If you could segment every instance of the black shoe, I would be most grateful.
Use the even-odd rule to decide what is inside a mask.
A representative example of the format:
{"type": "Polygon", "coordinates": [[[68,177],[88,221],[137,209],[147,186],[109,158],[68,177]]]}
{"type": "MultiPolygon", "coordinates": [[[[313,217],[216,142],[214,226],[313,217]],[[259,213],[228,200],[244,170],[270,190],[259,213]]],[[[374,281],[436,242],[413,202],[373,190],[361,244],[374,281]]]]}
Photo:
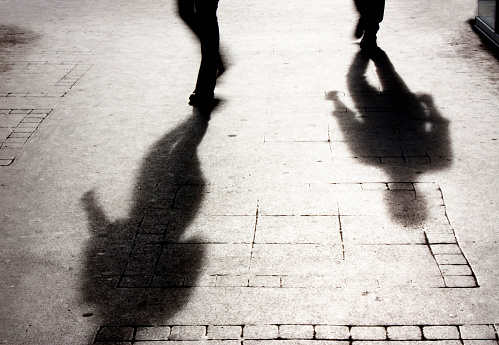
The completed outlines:
{"type": "Polygon", "coordinates": [[[202,109],[206,109],[210,110],[214,108],[217,104],[217,102],[214,98],[214,94],[200,94],[195,92],[190,95],[189,100],[189,104],[192,106],[202,109]]]}

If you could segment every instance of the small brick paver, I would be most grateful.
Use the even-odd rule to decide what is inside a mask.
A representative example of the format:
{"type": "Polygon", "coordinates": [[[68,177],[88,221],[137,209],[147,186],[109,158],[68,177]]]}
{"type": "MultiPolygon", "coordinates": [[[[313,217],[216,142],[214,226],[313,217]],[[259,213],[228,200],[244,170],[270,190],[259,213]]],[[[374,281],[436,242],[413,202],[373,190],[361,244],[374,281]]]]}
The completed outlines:
{"type": "Polygon", "coordinates": [[[277,325],[245,325],[243,332],[243,337],[247,339],[274,339],[278,337],[279,331],[277,325]]]}
{"type": "Polygon", "coordinates": [[[350,331],[348,326],[338,326],[320,325],[315,326],[315,335],[316,339],[335,340],[349,340],[350,336],[350,331]]]}
{"type": "Polygon", "coordinates": [[[441,265],[439,266],[444,276],[465,276],[472,275],[472,273],[471,269],[469,265],[441,265]]]}
{"type": "Polygon", "coordinates": [[[173,326],[171,329],[171,333],[168,339],[175,340],[207,340],[206,331],[206,326],[173,326]]]}
{"type": "Polygon", "coordinates": [[[279,337],[283,339],[313,339],[314,335],[314,329],[313,325],[279,325],[279,337]]]}
{"type": "Polygon", "coordinates": [[[420,327],[416,326],[389,326],[387,330],[388,339],[393,340],[422,340],[422,335],[420,327]]]}
{"type": "Polygon", "coordinates": [[[386,330],[384,327],[374,326],[355,326],[351,328],[351,336],[353,340],[385,340],[387,336],[386,330]]]}
{"type": "Polygon", "coordinates": [[[443,254],[460,254],[462,253],[460,247],[459,247],[456,242],[455,244],[432,244],[431,247],[432,252],[436,255],[443,254]]]}
{"type": "Polygon", "coordinates": [[[462,339],[467,340],[480,339],[478,340],[496,339],[496,334],[493,325],[464,325],[459,327],[462,339]]]}
{"type": "Polygon", "coordinates": [[[430,231],[428,231],[426,232],[425,233],[426,237],[429,244],[451,244],[456,243],[456,239],[453,233],[429,232],[430,231]]]}
{"type": "Polygon", "coordinates": [[[167,326],[161,326],[159,327],[138,327],[137,330],[135,338],[137,340],[168,340],[171,332],[171,328],[167,326]]]}
{"type": "Polygon", "coordinates": [[[426,339],[431,340],[460,339],[459,329],[455,326],[424,326],[423,329],[423,334],[426,339]]]}
{"type": "Polygon", "coordinates": [[[133,340],[134,332],[135,331],[133,327],[102,327],[99,331],[96,337],[96,342],[122,341],[129,341],[133,340]]]}
{"type": "Polygon", "coordinates": [[[445,283],[446,287],[451,288],[472,288],[477,287],[477,283],[475,277],[473,276],[444,276],[445,283]]]}
{"type": "Polygon", "coordinates": [[[436,261],[437,259],[438,264],[450,264],[454,265],[467,264],[467,262],[463,255],[459,254],[437,254],[439,255],[435,255],[436,261]]]}
{"type": "Polygon", "coordinates": [[[209,326],[208,329],[207,335],[209,340],[217,339],[219,340],[238,339],[242,337],[242,326],[209,326]]]}

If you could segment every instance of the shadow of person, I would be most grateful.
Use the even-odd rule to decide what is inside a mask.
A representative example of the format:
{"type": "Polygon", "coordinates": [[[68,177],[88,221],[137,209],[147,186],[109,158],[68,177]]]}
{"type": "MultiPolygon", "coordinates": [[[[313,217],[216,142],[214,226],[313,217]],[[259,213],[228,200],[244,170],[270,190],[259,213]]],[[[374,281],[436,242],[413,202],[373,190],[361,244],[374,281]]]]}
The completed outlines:
{"type": "Polygon", "coordinates": [[[84,303],[91,307],[91,312],[101,325],[144,325],[160,323],[180,310],[188,300],[191,289],[195,284],[202,268],[204,254],[198,238],[183,238],[184,232],[198,211],[205,191],[205,184],[196,150],[208,128],[209,112],[193,108],[193,114],[157,142],[143,160],[133,192],[133,203],[127,218],[110,221],[93,190],[84,194],[81,200],[88,219],[90,235],[84,250],[85,259],[81,291],[84,303]]]}
{"type": "MultiPolygon", "coordinates": [[[[451,164],[452,154],[448,128],[448,120],[442,117],[429,94],[413,94],[398,74],[386,53],[378,48],[375,52],[368,53],[361,51],[356,55],[349,69],[347,77],[348,90],[353,102],[353,109],[347,108],[337,91],[327,93],[326,98],[334,102],[335,108],[333,114],[354,157],[374,164],[385,171],[388,176],[388,182],[417,183],[422,173],[447,168],[451,164]],[[372,60],[374,64],[379,85],[375,86],[369,83],[368,68],[372,60]]],[[[407,226],[420,226],[426,219],[426,209],[424,196],[407,193],[389,193],[393,199],[389,200],[389,211],[393,218],[407,226]]]]}
{"type": "Polygon", "coordinates": [[[8,63],[6,57],[7,57],[14,52],[14,49],[16,46],[19,51],[15,51],[18,55],[20,51],[27,49],[19,47],[31,43],[33,43],[40,38],[40,35],[30,31],[16,26],[0,24],[0,72],[4,72],[8,71],[11,67],[13,63],[8,63]]]}

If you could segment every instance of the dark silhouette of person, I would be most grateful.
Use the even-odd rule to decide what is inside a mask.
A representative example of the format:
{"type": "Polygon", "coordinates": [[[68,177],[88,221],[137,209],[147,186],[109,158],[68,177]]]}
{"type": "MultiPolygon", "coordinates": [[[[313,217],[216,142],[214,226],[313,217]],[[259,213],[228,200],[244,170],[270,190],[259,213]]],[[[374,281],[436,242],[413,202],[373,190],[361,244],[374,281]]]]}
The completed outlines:
{"type": "Polygon", "coordinates": [[[205,191],[205,183],[196,150],[208,128],[209,114],[203,114],[195,107],[192,115],[156,142],[142,162],[133,191],[131,205],[126,217],[114,220],[108,217],[94,190],[85,193],[81,200],[88,219],[90,233],[84,250],[85,260],[82,285],[82,300],[103,326],[118,326],[129,324],[153,324],[161,322],[175,314],[187,303],[192,288],[202,270],[204,251],[199,238],[193,236],[186,238],[183,234],[199,210],[205,191]]]}
{"type": "Polygon", "coordinates": [[[360,17],[355,32],[355,36],[358,38],[362,38],[360,45],[361,49],[368,50],[373,50],[377,48],[377,33],[384,16],[385,0],[355,0],[355,4],[360,15],[360,17]]]}
{"type": "Polygon", "coordinates": [[[196,107],[205,108],[213,107],[214,103],[214,93],[217,77],[221,75],[225,70],[224,63],[219,51],[220,43],[220,38],[217,14],[218,4],[218,0],[178,0],[178,14],[198,38],[201,46],[201,61],[196,86],[194,91],[189,98],[189,104],[196,107]]]}

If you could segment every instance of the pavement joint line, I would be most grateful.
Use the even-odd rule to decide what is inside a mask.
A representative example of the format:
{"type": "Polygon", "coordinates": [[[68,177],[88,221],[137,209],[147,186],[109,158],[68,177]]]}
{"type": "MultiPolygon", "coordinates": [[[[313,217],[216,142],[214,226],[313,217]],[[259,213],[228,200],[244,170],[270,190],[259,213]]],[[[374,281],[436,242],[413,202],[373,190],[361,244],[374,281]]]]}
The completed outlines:
{"type": "Polygon", "coordinates": [[[485,341],[499,345],[499,341],[496,324],[385,324],[375,325],[349,324],[343,325],[322,323],[318,324],[281,323],[271,324],[240,324],[236,323],[226,324],[216,324],[178,324],[152,325],[100,326],[94,339],[94,344],[110,342],[130,342],[137,344],[146,341],[163,341],[167,343],[180,343],[184,342],[203,343],[218,343],[222,341],[237,341],[243,345],[247,341],[257,342],[308,341],[312,344],[319,342],[374,342],[382,344],[406,342],[411,343],[429,343],[449,341],[456,341],[462,344],[466,341],[485,341]]]}
{"type": "MultiPolygon", "coordinates": [[[[248,270],[248,274],[251,274],[252,265],[253,261],[255,243],[258,226],[259,214],[259,201],[258,199],[256,204],[255,219],[255,223],[252,240],[251,243],[251,252],[249,257],[248,270]]],[[[249,277],[248,280],[248,287],[250,283],[249,277]]]]}
{"type": "Polygon", "coordinates": [[[337,202],[337,210],[338,216],[337,214],[339,226],[339,232],[342,249],[342,260],[345,261],[346,259],[346,255],[344,238],[343,229],[341,219],[339,202],[337,202]]]}

